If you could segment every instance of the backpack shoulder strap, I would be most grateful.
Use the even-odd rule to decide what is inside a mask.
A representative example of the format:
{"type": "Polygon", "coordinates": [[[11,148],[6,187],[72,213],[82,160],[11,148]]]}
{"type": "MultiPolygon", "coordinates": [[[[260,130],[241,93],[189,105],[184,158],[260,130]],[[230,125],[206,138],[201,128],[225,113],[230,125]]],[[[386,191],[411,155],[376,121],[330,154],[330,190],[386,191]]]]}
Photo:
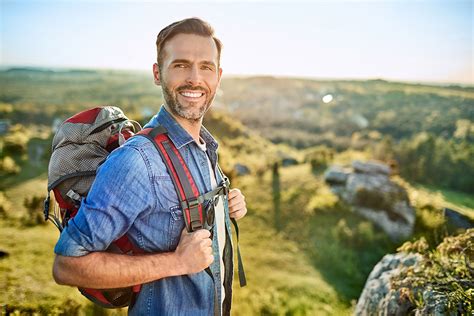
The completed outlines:
{"type": "MultiPolygon", "coordinates": [[[[169,138],[166,128],[162,126],[158,126],[154,128],[147,128],[136,134],[146,137],[152,142],[162,158],[170,175],[181,204],[185,217],[186,228],[190,232],[203,228],[203,212],[202,203],[207,199],[219,194],[225,195],[227,198],[230,182],[217,163],[218,171],[224,180],[224,184],[213,190],[207,193],[200,195],[193,178],[184,160],[178,150],[169,138]]],[[[231,218],[233,224],[236,232],[237,242],[238,270],[240,285],[242,287],[246,285],[246,278],[239,247],[239,231],[237,223],[235,219],[231,218]]]]}
{"type": "Polygon", "coordinates": [[[200,196],[198,189],[192,176],[184,160],[178,150],[169,138],[166,128],[162,126],[152,128],[146,128],[136,135],[141,135],[151,140],[157,150],[162,158],[169,173],[179,198],[185,217],[186,228],[190,232],[202,228],[204,219],[200,196]]]}

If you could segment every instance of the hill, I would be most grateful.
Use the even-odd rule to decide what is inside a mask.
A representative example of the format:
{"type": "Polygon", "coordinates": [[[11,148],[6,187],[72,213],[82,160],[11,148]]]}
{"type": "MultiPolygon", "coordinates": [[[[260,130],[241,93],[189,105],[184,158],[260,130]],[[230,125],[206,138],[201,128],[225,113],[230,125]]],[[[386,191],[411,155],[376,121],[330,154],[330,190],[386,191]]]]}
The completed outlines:
{"type": "MultiPolygon", "coordinates": [[[[349,207],[337,198],[324,183],[322,173],[330,163],[346,164],[355,159],[384,159],[403,158],[399,166],[420,177],[443,162],[448,168],[435,170],[441,175],[457,179],[470,178],[470,158],[473,153],[471,133],[473,88],[441,87],[377,81],[323,81],[277,78],[257,77],[253,78],[225,78],[213,108],[205,119],[205,125],[220,141],[219,154],[224,171],[231,177],[233,187],[240,187],[246,196],[249,210],[248,216],[241,221],[241,245],[249,283],[247,288],[235,288],[234,315],[264,314],[269,315],[339,315],[350,314],[372,267],[387,253],[394,252],[397,246],[369,222],[351,212],[349,207]],[[438,111],[440,119],[427,120],[418,108],[426,103],[427,112],[438,111]],[[388,111],[393,112],[386,121],[376,121],[388,111]],[[454,100],[450,114],[444,115],[450,100],[454,100]],[[444,147],[442,159],[431,159],[444,147]],[[332,94],[332,101],[325,103],[321,98],[332,94]]],[[[51,279],[52,250],[58,234],[54,226],[41,224],[41,201],[45,194],[47,165],[53,128],[58,122],[87,107],[107,104],[118,105],[131,117],[143,123],[157,110],[162,100],[159,90],[145,74],[133,72],[15,69],[0,72],[0,113],[7,129],[0,137],[0,173],[0,249],[8,253],[0,262],[1,280],[0,305],[28,313],[38,312],[47,314],[74,313],[84,311],[94,314],[104,313],[86,302],[75,289],[57,286],[51,279]]],[[[460,232],[449,227],[442,215],[442,206],[462,209],[465,214],[473,214],[474,199],[472,195],[453,191],[439,191],[440,182],[423,187],[398,179],[407,190],[417,213],[416,237],[424,236],[429,244],[437,244],[443,236],[460,232]]]]}

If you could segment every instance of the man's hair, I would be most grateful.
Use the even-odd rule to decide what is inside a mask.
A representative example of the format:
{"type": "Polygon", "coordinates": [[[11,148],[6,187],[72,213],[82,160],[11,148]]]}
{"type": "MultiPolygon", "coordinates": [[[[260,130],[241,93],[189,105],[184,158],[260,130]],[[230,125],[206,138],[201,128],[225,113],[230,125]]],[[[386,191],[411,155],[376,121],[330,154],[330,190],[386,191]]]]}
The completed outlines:
{"type": "Polygon", "coordinates": [[[218,53],[218,66],[220,63],[220,59],[222,44],[220,40],[214,36],[214,30],[210,24],[198,18],[188,18],[183,20],[175,22],[169,25],[160,31],[157,37],[156,43],[157,53],[157,61],[159,68],[161,68],[164,56],[164,52],[163,50],[165,43],[171,39],[175,36],[179,34],[192,34],[207,37],[212,37],[216,45],[218,53]]]}

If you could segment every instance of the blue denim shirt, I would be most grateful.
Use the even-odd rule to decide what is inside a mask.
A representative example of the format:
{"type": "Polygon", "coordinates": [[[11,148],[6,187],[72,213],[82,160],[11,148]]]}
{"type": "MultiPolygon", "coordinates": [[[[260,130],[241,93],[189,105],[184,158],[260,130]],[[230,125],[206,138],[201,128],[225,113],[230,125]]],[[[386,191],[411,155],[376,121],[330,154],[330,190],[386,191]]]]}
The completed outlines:
{"type": "MultiPolygon", "coordinates": [[[[115,240],[125,234],[138,246],[147,252],[157,253],[174,251],[179,241],[181,232],[185,226],[181,207],[170,176],[157,150],[146,137],[136,136],[128,140],[124,145],[112,152],[98,170],[97,176],[86,199],[84,199],[77,215],[68,223],[55,247],[55,253],[64,256],[81,256],[96,251],[104,251],[115,240]]],[[[129,311],[129,315],[212,315],[214,311],[214,282],[207,272],[203,271],[196,274],[165,278],[143,285],[135,304],[129,311]]],[[[201,194],[211,191],[211,182],[206,154],[201,150],[193,139],[174,119],[163,106],[145,127],[163,126],[167,129],[171,140],[181,153],[196,183],[201,194]]],[[[230,222],[228,210],[228,201],[224,201],[227,238],[224,257],[225,262],[226,298],[222,313],[226,314],[230,313],[230,303],[233,265],[230,222]]],[[[207,152],[214,170],[218,184],[222,178],[216,167],[218,143],[203,126],[200,135],[207,144],[207,152]]],[[[210,268],[217,286],[218,302],[222,302],[220,297],[222,280],[217,239],[217,231],[214,225],[213,246],[215,259],[210,268]]]]}

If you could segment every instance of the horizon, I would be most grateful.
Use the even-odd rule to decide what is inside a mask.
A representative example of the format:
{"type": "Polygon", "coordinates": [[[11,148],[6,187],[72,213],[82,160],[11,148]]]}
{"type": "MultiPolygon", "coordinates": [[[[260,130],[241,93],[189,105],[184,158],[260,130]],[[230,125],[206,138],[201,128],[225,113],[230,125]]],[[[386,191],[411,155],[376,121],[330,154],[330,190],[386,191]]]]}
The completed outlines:
{"type": "Polygon", "coordinates": [[[14,2],[6,0],[1,2],[1,67],[75,68],[148,71],[155,60],[155,38],[158,31],[173,21],[192,16],[197,16],[209,22],[223,42],[222,63],[224,76],[268,76],[317,79],[321,78],[339,80],[375,80],[474,85],[473,1],[368,1],[300,2],[296,4],[262,1],[254,3],[249,2],[203,3],[197,1],[172,3],[167,2],[113,1],[22,0],[14,2]]]}
{"type": "MultiPolygon", "coordinates": [[[[432,86],[449,88],[450,87],[474,88],[474,84],[468,83],[447,82],[437,81],[414,81],[379,78],[374,77],[372,78],[347,78],[325,77],[311,77],[284,75],[262,74],[226,74],[224,73],[222,77],[224,79],[228,78],[231,79],[260,78],[289,79],[301,80],[324,81],[352,81],[356,82],[373,81],[382,81],[390,83],[395,83],[418,85],[432,86]]],[[[15,70],[51,71],[56,73],[78,71],[87,71],[100,73],[101,72],[112,72],[139,73],[145,75],[150,71],[142,69],[134,69],[104,68],[72,67],[57,67],[35,66],[14,65],[8,66],[0,65],[0,72],[15,70]]],[[[150,72],[150,78],[152,77],[151,70],[150,72]]]]}

